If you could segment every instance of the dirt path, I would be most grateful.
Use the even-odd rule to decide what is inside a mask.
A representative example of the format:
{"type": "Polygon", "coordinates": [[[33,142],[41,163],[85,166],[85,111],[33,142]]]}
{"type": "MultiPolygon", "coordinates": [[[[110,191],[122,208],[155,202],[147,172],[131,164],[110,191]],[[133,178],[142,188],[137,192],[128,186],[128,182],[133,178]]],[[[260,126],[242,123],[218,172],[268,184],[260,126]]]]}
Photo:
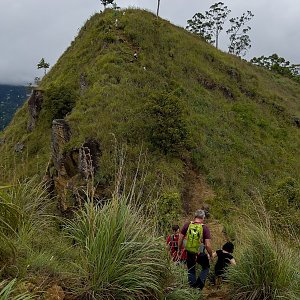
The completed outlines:
{"type": "MultiPolygon", "coordinates": [[[[184,179],[185,181],[185,189],[183,195],[183,206],[185,214],[183,222],[187,222],[193,219],[193,215],[196,210],[200,208],[209,209],[209,204],[212,200],[214,196],[213,190],[209,187],[204,178],[189,166],[187,165],[184,179]]],[[[213,250],[220,249],[222,245],[226,242],[226,237],[224,234],[224,230],[223,225],[216,220],[210,218],[205,221],[210,230],[212,238],[212,244],[213,250]]],[[[206,300],[228,300],[227,292],[225,288],[220,289],[216,289],[212,286],[204,287],[203,293],[206,300]]]]}
{"type": "Polygon", "coordinates": [[[204,296],[206,300],[229,300],[226,289],[217,289],[219,290],[214,289],[211,289],[203,291],[204,296]]]}
{"type": "Polygon", "coordinates": [[[183,194],[183,207],[185,212],[185,216],[188,217],[192,216],[194,211],[204,206],[206,206],[208,201],[214,197],[214,193],[212,189],[208,185],[203,177],[195,171],[188,166],[187,165],[184,177],[185,184],[185,188],[183,194]]]}

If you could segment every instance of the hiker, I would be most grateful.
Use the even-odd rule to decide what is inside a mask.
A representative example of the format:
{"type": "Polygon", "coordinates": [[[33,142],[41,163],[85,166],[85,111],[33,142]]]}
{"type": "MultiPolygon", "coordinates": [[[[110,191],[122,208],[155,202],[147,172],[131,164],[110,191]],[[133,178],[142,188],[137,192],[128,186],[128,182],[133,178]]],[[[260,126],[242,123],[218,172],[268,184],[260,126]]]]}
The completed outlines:
{"type": "Polygon", "coordinates": [[[182,247],[184,238],[186,238],[186,242],[185,247],[187,254],[188,282],[190,286],[201,289],[204,287],[207,275],[208,275],[210,266],[209,261],[209,257],[212,258],[211,237],[210,232],[208,228],[204,223],[205,215],[205,211],[200,209],[195,212],[195,217],[193,221],[184,225],[179,235],[178,250],[179,257],[182,249],[182,247]],[[198,277],[196,277],[196,263],[200,264],[201,270],[198,277]],[[205,251],[206,250],[210,256],[208,256],[205,251]]]}
{"type": "Polygon", "coordinates": [[[172,256],[173,261],[180,262],[182,262],[186,260],[186,251],[183,249],[182,249],[180,258],[179,256],[178,258],[178,245],[179,233],[180,227],[177,225],[173,225],[172,228],[173,234],[168,236],[167,239],[167,245],[168,249],[167,249],[170,254],[171,258],[172,256]]]}
{"type": "Polygon", "coordinates": [[[232,242],[227,242],[222,246],[222,250],[220,249],[213,253],[213,258],[217,257],[218,259],[215,266],[215,284],[219,287],[221,283],[225,276],[226,270],[227,269],[229,265],[236,265],[236,262],[232,254],[234,250],[234,246],[232,242]]]}

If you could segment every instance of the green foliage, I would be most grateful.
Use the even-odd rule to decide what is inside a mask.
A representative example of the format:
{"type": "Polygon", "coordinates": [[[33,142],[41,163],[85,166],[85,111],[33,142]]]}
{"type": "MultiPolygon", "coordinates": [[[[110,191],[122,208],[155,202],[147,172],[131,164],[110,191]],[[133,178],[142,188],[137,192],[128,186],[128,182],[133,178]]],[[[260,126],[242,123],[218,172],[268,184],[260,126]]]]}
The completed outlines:
{"type": "Polygon", "coordinates": [[[157,216],[160,229],[162,232],[167,231],[175,224],[178,222],[180,217],[182,213],[182,204],[180,196],[177,192],[173,192],[167,193],[162,194],[160,198],[158,200],[157,207],[158,205],[157,216]]]}
{"type": "Polygon", "coordinates": [[[272,54],[271,56],[267,57],[263,56],[251,58],[250,62],[261,67],[267,68],[268,69],[275,73],[291,78],[297,81],[299,81],[300,80],[299,71],[299,65],[292,64],[288,61],[287,61],[282,57],[278,56],[278,54],[272,54]]]}
{"type": "Polygon", "coordinates": [[[236,240],[236,224],[235,226],[234,222],[228,221],[226,223],[226,220],[223,224],[224,227],[223,232],[227,238],[228,240],[232,241],[236,240]]]}
{"type": "Polygon", "coordinates": [[[131,205],[126,205],[126,199],[122,198],[114,198],[102,206],[96,206],[91,202],[87,202],[83,210],[78,212],[75,219],[67,223],[66,231],[75,242],[77,247],[81,249],[81,259],[77,261],[77,266],[78,270],[75,275],[79,278],[80,283],[76,292],[78,294],[90,296],[99,299],[148,299],[151,297],[157,298],[161,296],[163,291],[163,283],[168,273],[166,257],[162,255],[164,247],[160,240],[156,238],[150,224],[140,210],[131,205]]]}
{"type": "MultiPolygon", "coordinates": [[[[221,1],[212,5],[208,11],[205,11],[205,14],[200,13],[196,13],[193,18],[187,21],[188,25],[187,25],[186,29],[202,37],[211,44],[215,44],[216,48],[218,48],[218,42],[220,34],[226,21],[228,16],[232,12],[221,1]]],[[[251,41],[249,35],[247,34],[252,28],[248,26],[244,27],[244,25],[252,19],[253,15],[251,11],[247,11],[247,13],[243,13],[242,16],[229,19],[231,25],[229,29],[225,32],[230,35],[229,37],[229,43],[228,52],[235,55],[240,56],[244,56],[249,48],[251,47],[251,41]]]]}
{"type": "Polygon", "coordinates": [[[244,27],[244,25],[250,21],[253,17],[254,15],[251,11],[247,11],[247,13],[243,13],[242,16],[230,19],[231,27],[225,33],[230,34],[229,38],[230,44],[228,50],[229,53],[234,54],[238,56],[245,56],[247,51],[251,46],[251,41],[249,35],[247,34],[251,29],[252,28],[248,26],[244,27]]]}
{"type": "Polygon", "coordinates": [[[161,151],[165,154],[178,154],[185,149],[188,137],[187,126],[185,121],[183,104],[176,95],[170,93],[168,94],[159,94],[152,97],[151,101],[146,110],[148,116],[147,129],[149,133],[149,139],[153,147],[161,151]]]}
{"type": "Polygon", "coordinates": [[[237,265],[229,269],[228,276],[228,280],[231,288],[230,292],[232,299],[246,300],[253,299],[270,299],[274,300],[279,299],[299,299],[300,295],[299,281],[300,277],[299,252],[290,248],[286,241],[280,239],[266,225],[254,224],[251,219],[251,223],[245,223],[248,227],[243,226],[243,233],[240,237],[243,241],[241,245],[238,245],[237,261],[237,265]]]}
{"type": "Polygon", "coordinates": [[[21,293],[16,293],[16,287],[15,289],[16,279],[14,279],[9,282],[5,281],[0,282],[0,290],[1,288],[0,295],[0,300],[30,300],[35,298],[35,297],[27,292],[21,293]]]}
{"type": "Polygon", "coordinates": [[[43,68],[46,75],[46,71],[50,66],[50,64],[46,62],[45,63],[45,59],[43,57],[37,65],[38,70],[39,69],[43,68]]]}
{"type": "MultiPolygon", "coordinates": [[[[66,116],[62,113],[71,128],[72,135],[66,150],[80,146],[90,137],[100,141],[102,154],[99,160],[100,169],[95,176],[101,194],[111,190],[114,176],[114,140],[127,145],[127,169],[133,174],[142,148],[147,154],[147,175],[144,186],[147,191],[157,191],[158,195],[174,191],[181,193],[187,185],[184,179],[184,169],[189,167],[192,158],[193,168],[202,174],[216,195],[211,208],[218,216],[227,218],[232,213],[232,207],[246,202],[253,189],[258,189],[262,195],[275,190],[277,182],[290,176],[299,184],[300,180],[300,138],[298,125],[293,120],[293,116],[300,116],[299,105],[300,86],[289,78],[276,75],[216,49],[188,32],[165,21],[146,11],[129,9],[124,13],[108,9],[103,13],[93,15],[82,28],[79,34],[55,65],[39,84],[46,94],[45,103],[33,132],[27,132],[28,112],[27,104],[17,112],[12,122],[0,135],[1,145],[0,182],[9,182],[15,177],[26,177],[36,174],[42,177],[51,156],[51,133],[49,122],[52,118],[51,102],[47,100],[47,90],[65,87],[75,93],[76,104],[70,112],[70,105],[66,105],[69,112],[66,116]],[[13,149],[18,142],[24,143],[24,151],[16,154],[13,149]],[[154,114],[158,110],[166,114],[166,122],[154,114]],[[158,190],[152,188],[162,179],[162,183],[158,190]],[[85,79],[84,89],[80,86],[81,78],[85,79]],[[160,121],[164,129],[163,134],[159,130],[160,121]],[[136,50],[138,54],[137,60],[132,56],[136,50]],[[180,109],[167,111],[169,106],[180,109]],[[118,27],[114,26],[117,15],[118,27]],[[179,138],[187,136],[184,142],[179,138]],[[180,87],[181,93],[174,92],[180,87]],[[176,139],[173,147],[173,134],[176,139]],[[152,132],[157,139],[151,137],[152,132]]],[[[292,212],[282,206],[281,210],[292,212]]]]}
{"type": "Polygon", "coordinates": [[[300,188],[299,183],[293,178],[289,177],[277,183],[275,189],[270,191],[267,195],[267,203],[271,206],[270,209],[273,209],[279,211],[284,209],[285,208],[290,207],[293,209],[297,208],[297,205],[299,208],[300,200],[300,188]]]}
{"type": "Polygon", "coordinates": [[[218,49],[218,42],[220,33],[223,29],[224,24],[231,10],[221,2],[219,2],[210,6],[210,8],[207,12],[206,10],[204,15],[201,13],[196,13],[193,18],[187,21],[188,24],[187,29],[192,32],[201,36],[206,40],[212,44],[216,43],[215,44],[218,49]]]}
{"type": "Polygon", "coordinates": [[[54,223],[54,217],[50,214],[51,202],[43,185],[36,182],[36,178],[22,182],[18,182],[12,186],[1,189],[0,197],[1,201],[0,210],[1,238],[2,242],[0,246],[1,257],[0,264],[0,268],[5,276],[12,276],[25,277],[28,272],[37,273],[45,273],[49,275],[56,275],[70,269],[68,260],[76,255],[76,253],[70,253],[68,241],[62,238],[54,223]]]}
{"type": "MultiPolygon", "coordinates": [[[[33,179],[15,185],[0,189],[0,229],[1,227],[0,239],[5,242],[5,244],[9,246],[11,250],[11,255],[14,260],[17,247],[13,242],[14,239],[18,239],[23,234],[29,235],[33,233],[35,227],[38,227],[42,228],[43,224],[41,216],[45,211],[47,204],[45,189],[39,184],[35,185],[33,179]]],[[[3,248],[0,250],[6,252],[3,248]]]]}
{"type": "Polygon", "coordinates": [[[46,97],[44,106],[50,116],[51,120],[56,119],[60,119],[64,118],[67,114],[71,112],[76,102],[76,95],[73,89],[69,87],[58,85],[60,86],[51,85],[46,91],[45,95],[46,97]]]}
{"type": "MultiPolygon", "coordinates": [[[[18,224],[21,216],[21,212],[18,208],[8,201],[6,193],[2,191],[0,191],[0,227],[1,231],[0,234],[0,238],[1,244],[4,245],[8,246],[10,250],[13,257],[15,257],[15,250],[14,246],[11,241],[11,236],[15,234],[18,228],[18,224]]],[[[2,256],[4,250],[2,245],[2,247],[1,248],[2,256]]]]}
{"type": "Polygon", "coordinates": [[[187,280],[187,271],[184,265],[176,265],[172,263],[170,267],[172,272],[171,282],[170,283],[166,291],[164,300],[184,300],[188,299],[193,300],[201,300],[204,298],[203,295],[200,290],[194,288],[190,288],[188,283],[187,280]]]}

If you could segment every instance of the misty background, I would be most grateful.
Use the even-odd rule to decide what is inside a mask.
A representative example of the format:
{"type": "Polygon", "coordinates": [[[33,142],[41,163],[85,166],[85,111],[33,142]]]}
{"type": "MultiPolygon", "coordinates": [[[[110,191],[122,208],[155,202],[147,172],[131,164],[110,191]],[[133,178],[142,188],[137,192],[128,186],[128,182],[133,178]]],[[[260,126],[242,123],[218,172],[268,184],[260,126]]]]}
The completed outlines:
{"type": "MultiPolygon", "coordinates": [[[[37,70],[37,64],[43,56],[52,67],[69,45],[85,22],[95,13],[103,9],[100,0],[0,0],[0,84],[27,84],[34,81],[34,77],[43,77],[43,69],[37,70]]],[[[250,9],[255,15],[249,24],[252,28],[249,34],[252,41],[252,47],[245,58],[249,59],[255,56],[268,55],[275,53],[296,64],[300,62],[299,48],[300,44],[300,0],[253,0],[249,2],[237,0],[223,1],[232,11],[229,17],[236,17],[250,9]]],[[[161,0],[160,17],[185,28],[187,19],[191,19],[194,13],[207,11],[210,6],[219,1],[199,0],[161,0]]],[[[132,7],[146,9],[156,13],[157,0],[120,0],[116,2],[121,8],[132,7]]],[[[226,27],[222,34],[220,46],[221,50],[227,51],[226,27]]]]}

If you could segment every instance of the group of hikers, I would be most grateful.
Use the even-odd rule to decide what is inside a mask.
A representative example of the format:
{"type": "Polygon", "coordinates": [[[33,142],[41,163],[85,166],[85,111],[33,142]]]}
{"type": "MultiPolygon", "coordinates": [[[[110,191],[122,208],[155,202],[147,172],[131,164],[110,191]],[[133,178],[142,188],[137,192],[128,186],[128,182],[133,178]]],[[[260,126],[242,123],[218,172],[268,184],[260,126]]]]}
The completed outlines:
{"type": "Polygon", "coordinates": [[[204,224],[205,216],[205,210],[200,209],[195,212],[194,220],[185,224],[180,231],[179,225],[172,225],[173,234],[169,235],[167,239],[167,244],[168,250],[174,262],[179,262],[186,263],[188,272],[188,282],[191,287],[203,289],[207,277],[210,269],[210,261],[213,261],[217,256],[217,261],[215,265],[213,280],[216,285],[219,286],[224,278],[227,268],[230,264],[235,265],[236,263],[234,258],[232,255],[234,249],[234,245],[230,242],[226,242],[223,247],[215,252],[212,251],[210,229],[204,224]],[[196,276],[196,266],[198,263],[201,267],[201,269],[198,276],[196,276]]]}

